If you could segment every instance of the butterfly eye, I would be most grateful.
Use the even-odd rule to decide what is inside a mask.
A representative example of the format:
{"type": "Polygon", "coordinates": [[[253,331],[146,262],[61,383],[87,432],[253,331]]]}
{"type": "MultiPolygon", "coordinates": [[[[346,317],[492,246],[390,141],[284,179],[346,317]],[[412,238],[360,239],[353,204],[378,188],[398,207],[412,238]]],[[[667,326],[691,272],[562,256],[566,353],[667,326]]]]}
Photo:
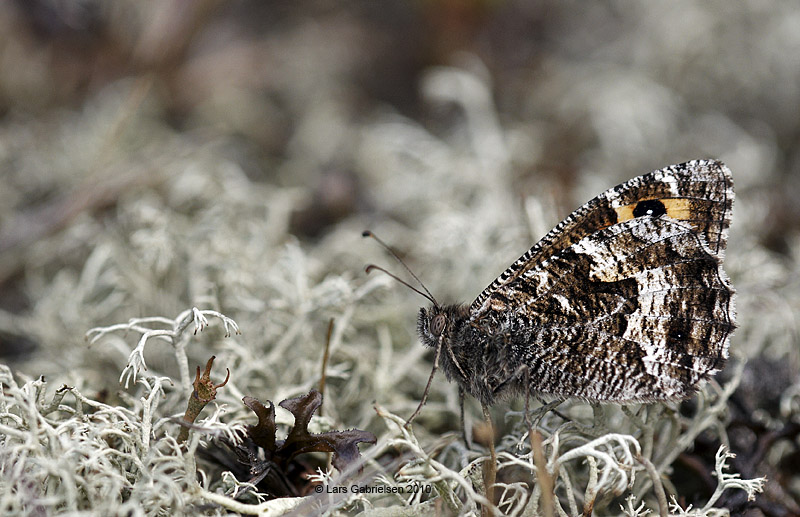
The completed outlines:
{"type": "Polygon", "coordinates": [[[444,314],[437,314],[433,319],[431,323],[431,328],[430,326],[431,331],[434,336],[440,336],[444,330],[446,322],[446,318],[444,314]]]}

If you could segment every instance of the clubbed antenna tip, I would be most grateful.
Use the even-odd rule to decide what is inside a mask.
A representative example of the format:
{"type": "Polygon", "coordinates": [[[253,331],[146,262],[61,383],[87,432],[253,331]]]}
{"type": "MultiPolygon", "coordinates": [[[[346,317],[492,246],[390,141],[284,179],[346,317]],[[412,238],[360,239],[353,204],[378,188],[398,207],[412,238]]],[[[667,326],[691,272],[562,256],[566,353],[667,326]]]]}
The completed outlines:
{"type": "Polygon", "coordinates": [[[362,237],[371,237],[374,239],[398,261],[422,288],[422,291],[412,286],[395,275],[389,272],[385,269],[375,265],[371,264],[366,267],[366,273],[370,273],[374,269],[381,271],[403,284],[432,302],[435,306],[439,306],[432,294],[417,276],[405,263],[394,250],[375,235],[375,234],[368,230],[364,230],[362,233],[362,237]]]}

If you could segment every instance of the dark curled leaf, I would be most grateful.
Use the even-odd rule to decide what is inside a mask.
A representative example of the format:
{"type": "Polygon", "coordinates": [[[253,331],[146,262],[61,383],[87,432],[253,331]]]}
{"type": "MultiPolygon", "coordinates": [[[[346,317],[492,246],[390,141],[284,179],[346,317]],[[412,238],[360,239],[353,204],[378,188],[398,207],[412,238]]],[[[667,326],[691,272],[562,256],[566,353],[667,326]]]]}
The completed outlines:
{"type": "Polygon", "coordinates": [[[288,434],[287,438],[281,445],[281,455],[290,458],[305,452],[335,452],[330,448],[324,448],[324,443],[314,439],[307,429],[313,414],[322,403],[322,395],[317,391],[312,389],[307,395],[281,401],[279,405],[291,412],[294,417],[295,424],[288,434]]]}
{"type": "Polygon", "coordinates": [[[287,442],[291,440],[293,435],[302,436],[308,435],[307,427],[315,411],[319,408],[322,403],[322,394],[313,389],[307,395],[285,400],[279,403],[280,406],[291,412],[294,417],[295,425],[290,432],[287,438],[287,442]]]}
{"type": "Polygon", "coordinates": [[[244,404],[257,414],[258,420],[257,425],[248,425],[247,430],[248,434],[255,444],[268,452],[268,459],[270,454],[275,452],[276,436],[275,411],[274,405],[268,401],[269,407],[265,407],[262,403],[253,397],[245,396],[243,399],[244,404]]]}
{"type": "Polygon", "coordinates": [[[245,397],[244,402],[259,416],[259,423],[255,426],[248,426],[248,433],[253,441],[265,450],[266,458],[285,468],[296,455],[311,452],[326,452],[333,453],[332,463],[340,472],[359,459],[360,455],[357,444],[361,442],[376,444],[376,437],[371,433],[357,429],[342,431],[331,431],[319,434],[311,434],[307,428],[315,411],[319,408],[322,402],[322,395],[317,391],[312,389],[307,395],[282,401],[279,405],[292,413],[296,422],[285,440],[275,442],[275,413],[272,404],[268,409],[252,397],[245,397]]]}
{"type": "Polygon", "coordinates": [[[293,414],[295,423],[285,440],[276,440],[275,406],[270,402],[265,405],[253,397],[244,397],[242,402],[258,416],[258,423],[246,426],[246,434],[240,444],[223,439],[218,440],[222,447],[200,451],[207,459],[222,466],[239,479],[256,485],[256,490],[273,498],[302,496],[312,489],[307,475],[323,466],[317,458],[297,458],[301,454],[311,452],[332,452],[332,465],[341,472],[352,466],[357,465],[360,458],[358,443],[376,443],[376,437],[371,433],[357,429],[311,434],[307,428],[313,415],[322,404],[322,394],[312,389],[307,395],[283,401],[279,404],[293,414]]]}
{"type": "Polygon", "coordinates": [[[357,444],[361,442],[375,444],[377,439],[372,433],[356,429],[327,432],[314,436],[319,440],[330,444],[333,453],[332,462],[333,466],[341,472],[360,458],[360,454],[357,444]]]}

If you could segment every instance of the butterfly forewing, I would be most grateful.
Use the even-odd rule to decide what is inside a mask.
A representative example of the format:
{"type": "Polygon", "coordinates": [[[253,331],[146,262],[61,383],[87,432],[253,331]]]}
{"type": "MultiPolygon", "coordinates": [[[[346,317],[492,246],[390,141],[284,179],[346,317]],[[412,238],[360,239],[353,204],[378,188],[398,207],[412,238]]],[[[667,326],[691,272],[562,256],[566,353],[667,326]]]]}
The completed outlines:
{"type": "Polygon", "coordinates": [[[634,218],[638,208],[646,209],[649,201],[658,200],[668,215],[675,219],[687,221],[705,240],[711,253],[721,259],[727,240],[727,232],[730,222],[733,199],[733,183],[729,169],[722,162],[710,160],[698,160],[665,168],[632,179],[608,190],[582,206],[565,219],[508,268],[477,297],[470,307],[472,312],[480,311],[490,294],[544,260],[599,230],[634,218]]]}

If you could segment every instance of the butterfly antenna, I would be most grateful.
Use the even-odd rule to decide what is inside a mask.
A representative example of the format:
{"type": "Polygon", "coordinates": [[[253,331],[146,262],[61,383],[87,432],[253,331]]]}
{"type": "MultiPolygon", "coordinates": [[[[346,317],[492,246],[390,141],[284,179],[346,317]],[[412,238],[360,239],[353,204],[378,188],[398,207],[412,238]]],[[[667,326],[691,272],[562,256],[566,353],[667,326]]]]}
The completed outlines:
{"type": "Polygon", "coordinates": [[[434,298],[425,292],[421,291],[407,282],[401,279],[392,273],[381,267],[373,264],[369,264],[365,269],[366,273],[369,273],[373,270],[378,270],[386,274],[395,280],[419,294],[424,297],[430,301],[436,306],[438,307],[437,303],[434,298]]]}
{"type": "Polygon", "coordinates": [[[429,300],[437,307],[440,306],[431,293],[424,284],[391,247],[385,243],[369,230],[365,230],[362,234],[363,237],[372,237],[398,261],[413,278],[417,281],[424,291],[424,293],[418,289],[382,268],[374,265],[367,266],[366,270],[368,274],[373,269],[377,269],[387,274],[404,285],[405,285],[429,300]]]}

